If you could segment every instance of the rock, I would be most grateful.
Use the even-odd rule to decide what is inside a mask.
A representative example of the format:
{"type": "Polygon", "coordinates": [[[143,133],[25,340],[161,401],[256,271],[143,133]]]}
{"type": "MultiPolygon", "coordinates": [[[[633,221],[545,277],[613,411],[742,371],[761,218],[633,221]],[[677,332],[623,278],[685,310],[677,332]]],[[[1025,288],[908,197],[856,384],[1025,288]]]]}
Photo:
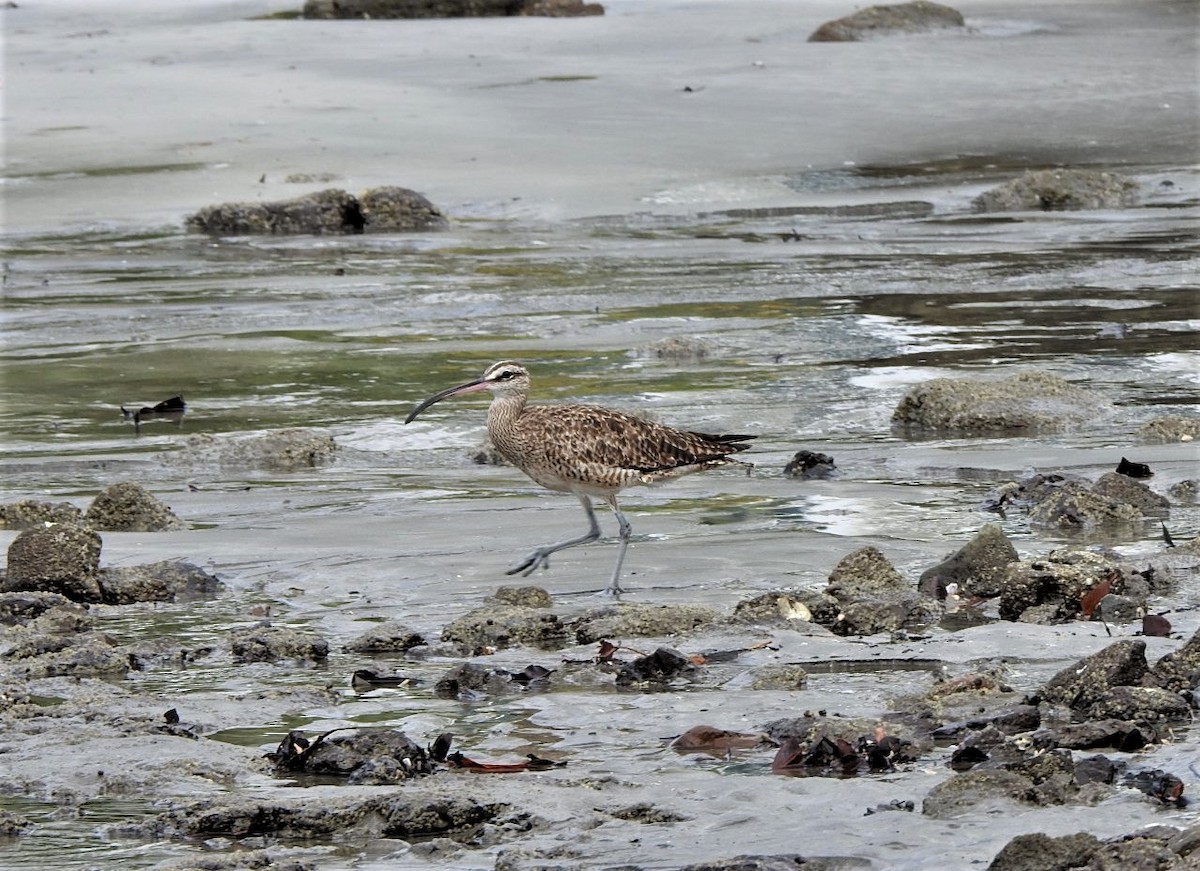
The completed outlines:
{"type": "Polygon", "coordinates": [[[1131,837],[1127,840],[1123,840],[1106,844],[1097,851],[1082,871],[1185,871],[1196,867],[1194,863],[1185,862],[1162,841],[1156,838],[1131,837]]]}
{"type": "Polygon", "coordinates": [[[932,818],[946,820],[1002,804],[1045,805],[1065,803],[1066,798],[1059,782],[1054,781],[1041,788],[1025,775],[1001,768],[977,768],[957,774],[931,789],[924,799],[921,813],[932,818]]]}
{"type": "Polygon", "coordinates": [[[136,602],[178,602],[207,600],[215,597],[226,588],[217,577],[192,564],[183,561],[169,560],[155,563],[128,567],[109,567],[98,570],[98,581],[104,602],[108,604],[128,604],[136,602]]]}
{"type": "Polygon", "coordinates": [[[763,625],[804,627],[810,622],[829,625],[835,622],[841,609],[837,600],[823,592],[804,590],[780,590],[759,594],[738,602],[731,617],[735,622],[763,625]]]}
{"type": "Polygon", "coordinates": [[[1017,835],[999,852],[988,867],[988,871],[1070,871],[1082,868],[1102,846],[1101,842],[1091,834],[1083,833],[1054,837],[1040,833],[1017,835]]]}
{"type": "Polygon", "coordinates": [[[0,626],[10,626],[27,625],[53,610],[62,609],[77,614],[84,614],[87,610],[60,594],[40,591],[0,592],[0,626]]]}
{"type": "Polygon", "coordinates": [[[505,585],[497,588],[492,598],[496,601],[505,604],[533,608],[546,608],[552,606],[552,599],[550,595],[544,588],[535,585],[513,586],[505,585]]]}
{"type": "Polygon", "coordinates": [[[309,631],[260,624],[252,627],[234,630],[231,634],[231,651],[235,662],[275,662],[281,660],[296,660],[323,661],[327,658],[329,649],[328,642],[309,631]]]}
{"type": "Polygon", "coordinates": [[[1081,711],[1090,719],[1110,719],[1132,721],[1149,724],[1168,721],[1184,721],[1192,718],[1192,710],[1187,701],[1176,692],[1156,687],[1136,686],[1114,686],[1101,698],[1081,711]]]}
{"type": "Polygon", "coordinates": [[[937,601],[913,592],[884,599],[864,600],[847,603],[831,628],[836,634],[864,636],[884,632],[893,632],[903,629],[920,630],[939,622],[944,612],[943,607],[937,601]]]}
{"type": "Polygon", "coordinates": [[[862,597],[891,593],[912,592],[913,588],[877,548],[869,546],[853,552],[842,559],[833,569],[828,579],[826,593],[843,603],[862,597]]]}
{"type": "Polygon", "coordinates": [[[1138,436],[1142,441],[1152,443],[1169,443],[1193,441],[1200,438],[1200,417],[1164,416],[1150,421],[1141,427],[1138,432],[1138,436]]]}
{"type": "Polygon", "coordinates": [[[845,635],[867,635],[901,629],[922,627],[938,621],[944,609],[937,601],[922,595],[911,586],[878,549],[867,546],[846,556],[835,566],[829,577],[826,594],[836,599],[842,607],[830,627],[835,633],[845,635]]]}
{"type": "Polygon", "coordinates": [[[833,42],[860,41],[881,36],[916,33],[964,27],[963,15],[953,8],[924,0],[900,4],[872,6],[837,20],[826,22],[810,35],[808,42],[833,42]]]}
{"type": "Polygon", "coordinates": [[[1067,480],[1028,508],[1029,521],[1043,526],[1062,528],[1091,528],[1105,526],[1139,525],[1146,519],[1139,508],[1095,492],[1085,483],[1067,480]]]}
{"type": "Polygon", "coordinates": [[[341,189],[329,189],[288,200],[262,203],[244,202],[209,206],[186,218],[185,225],[189,231],[221,236],[272,234],[334,234],[376,232],[401,232],[444,229],[448,224],[443,214],[419,193],[401,187],[382,187],[367,191],[361,200],[341,189]]]}
{"type": "Polygon", "coordinates": [[[85,632],[81,635],[38,636],[29,640],[33,646],[25,646],[9,651],[8,658],[17,674],[25,680],[67,676],[75,678],[88,677],[115,678],[125,677],[130,667],[129,655],[111,639],[93,632],[85,632]]]}
{"type": "Polygon", "coordinates": [[[143,532],[182,529],[187,527],[169,508],[137,483],[121,482],[110,486],[97,495],[85,513],[84,522],[95,530],[143,532]]]}
{"type": "Polygon", "coordinates": [[[87,602],[101,602],[102,596],[97,577],[102,541],[97,533],[85,527],[65,523],[22,531],[10,544],[7,554],[7,572],[0,586],[0,592],[44,591],[58,593],[74,601],[87,602]]]}
{"type": "Polygon", "coordinates": [[[1089,170],[1061,169],[1048,169],[1029,172],[981,194],[972,201],[976,212],[1083,210],[1100,209],[1118,209],[1136,205],[1139,199],[1139,185],[1134,181],[1117,173],[1089,170]]]}
{"type": "Polygon", "coordinates": [[[350,641],[345,647],[347,652],[360,653],[401,652],[425,643],[424,638],[415,630],[404,624],[394,621],[386,621],[371,628],[350,641]]]}
{"type": "Polygon", "coordinates": [[[1116,687],[1138,686],[1149,669],[1145,657],[1146,642],[1139,640],[1120,640],[1060,671],[1043,686],[1038,694],[1041,701],[1052,704],[1059,704],[1078,711],[1086,711],[1109,696],[1116,687]]]}
{"type": "Polygon", "coordinates": [[[1100,393],[1075,385],[1057,376],[1042,372],[1023,372],[1005,379],[982,381],[974,379],[937,378],[910,388],[892,414],[892,424],[906,434],[987,435],[1054,433],[1064,431],[1095,418],[1110,404],[1100,393]]]}
{"type": "Polygon", "coordinates": [[[185,226],[188,231],[221,236],[268,234],[314,234],[363,232],[362,219],[356,199],[346,191],[329,189],[290,200],[264,203],[244,202],[207,206],[185,219],[185,226]]]}
{"type": "Polygon", "coordinates": [[[1106,555],[1084,550],[1060,549],[1040,558],[1019,561],[1009,565],[1000,594],[999,613],[1003,620],[1048,623],[1070,620],[1082,615],[1084,596],[1107,583],[1109,593],[1124,594],[1130,583],[1124,569],[1106,555]]]}
{"type": "Polygon", "coordinates": [[[244,436],[239,435],[221,436],[202,434],[189,437],[181,449],[164,455],[163,462],[176,467],[210,469],[217,467],[250,468],[271,471],[288,472],[316,468],[330,461],[336,452],[337,446],[332,436],[323,432],[300,427],[244,436]]]}
{"type": "Polygon", "coordinates": [[[231,838],[265,837],[304,842],[343,836],[350,832],[372,838],[418,839],[472,828],[504,814],[511,806],[499,803],[483,804],[467,798],[417,796],[413,797],[394,791],[365,798],[345,798],[327,797],[317,803],[307,797],[230,799],[209,799],[182,805],[159,816],[144,826],[145,834],[151,837],[184,837],[189,836],[231,838]]]}
{"type": "Polygon", "coordinates": [[[36,500],[23,500],[17,502],[0,505],[0,528],[5,529],[22,530],[35,528],[55,523],[60,523],[82,525],[82,513],[79,508],[68,502],[53,503],[36,500]]]}
{"type": "Polygon", "coordinates": [[[972,540],[940,563],[928,569],[920,576],[918,587],[926,595],[942,599],[946,598],[946,586],[951,583],[957,584],[960,594],[989,598],[1000,595],[1009,565],[1019,561],[1019,555],[998,524],[986,523],[972,540]]]}
{"type": "Polygon", "coordinates": [[[369,233],[390,233],[416,231],[443,230],[449,227],[449,221],[430,201],[420,194],[407,188],[392,186],[370,188],[359,197],[359,204],[361,213],[366,222],[365,231],[369,233]]]}
{"type": "Polygon", "coordinates": [[[485,648],[504,648],[523,645],[548,650],[560,649],[569,642],[568,628],[561,623],[557,615],[533,608],[499,605],[470,612],[443,627],[441,635],[443,641],[460,643],[472,650],[481,650],[485,648]]]}
{"type": "Polygon", "coordinates": [[[802,666],[795,664],[779,664],[762,666],[754,672],[750,689],[759,690],[795,690],[802,689],[807,685],[808,673],[802,666]]]}
{"type": "Polygon", "coordinates": [[[833,458],[828,455],[807,450],[802,450],[797,452],[785,466],[783,472],[785,477],[796,479],[824,479],[838,474],[833,458]]]}
{"type": "Polygon", "coordinates": [[[681,605],[654,605],[631,603],[622,603],[593,608],[569,624],[578,644],[587,644],[606,639],[620,639],[634,637],[669,637],[689,634],[697,629],[710,625],[718,620],[719,614],[713,609],[701,606],[681,605]]]}
{"type": "Polygon", "coordinates": [[[1177,692],[1194,690],[1200,687],[1200,630],[1197,630],[1193,635],[1182,647],[1161,657],[1143,678],[1143,684],[1157,686],[1177,692]]]}
{"type": "Polygon", "coordinates": [[[1169,501],[1163,496],[1156,493],[1143,483],[1116,472],[1111,472],[1104,475],[1092,485],[1092,492],[1120,503],[1131,505],[1139,509],[1143,514],[1158,517],[1165,517],[1169,515],[1169,501]]]}
{"type": "Polygon", "coordinates": [[[529,16],[561,17],[587,15],[604,15],[604,7],[598,3],[585,3],[580,0],[306,0],[301,16],[311,19],[402,19],[480,17],[529,16]]]}

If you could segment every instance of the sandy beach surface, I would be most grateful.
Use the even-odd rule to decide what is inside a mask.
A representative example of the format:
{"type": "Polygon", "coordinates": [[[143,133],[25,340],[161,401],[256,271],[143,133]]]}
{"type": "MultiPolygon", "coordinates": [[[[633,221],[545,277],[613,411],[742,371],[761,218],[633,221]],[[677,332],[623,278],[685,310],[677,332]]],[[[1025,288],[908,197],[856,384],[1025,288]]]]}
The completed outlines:
{"type": "Polygon", "coordinates": [[[454,215],[570,217],[638,211],[678,212],[722,206],[794,203],[784,177],[801,170],[929,162],[976,154],[1003,164],[1186,164],[1197,155],[1196,7],[1188,2],[967,2],[959,5],[972,32],[843,44],[805,42],[819,23],[854,11],[836,0],[777,2],[615,0],[602,17],[395,21],[254,20],[292,7],[283,2],[29,2],[4,11],[6,226],[10,232],[109,222],[174,222],[203,205],[233,200],[279,199],[321,186],[286,184],[289,174],[329,174],[350,191],[388,183],[415,188],[454,215]]]}

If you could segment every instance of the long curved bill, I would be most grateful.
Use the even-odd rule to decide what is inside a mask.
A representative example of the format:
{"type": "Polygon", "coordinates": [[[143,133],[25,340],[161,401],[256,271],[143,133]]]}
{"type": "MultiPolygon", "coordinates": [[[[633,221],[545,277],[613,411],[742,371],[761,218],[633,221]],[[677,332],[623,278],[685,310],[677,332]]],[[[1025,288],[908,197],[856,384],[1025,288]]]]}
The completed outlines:
{"type": "Polygon", "coordinates": [[[477,380],[441,391],[428,398],[414,408],[404,421],[407,425],[429,407],[449,397],[488,389],[489,383],[481,379],[477,380]]]}

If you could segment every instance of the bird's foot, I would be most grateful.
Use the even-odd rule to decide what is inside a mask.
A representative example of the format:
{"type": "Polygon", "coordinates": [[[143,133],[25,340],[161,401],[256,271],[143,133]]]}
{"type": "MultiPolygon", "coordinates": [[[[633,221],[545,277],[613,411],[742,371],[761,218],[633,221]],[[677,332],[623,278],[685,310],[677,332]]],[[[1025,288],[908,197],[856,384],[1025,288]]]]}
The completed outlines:
{"type": "Polygon", "coordinates": [[[545,569],[549,569],[549,556],[551,552],[543,549],[535,549],[519,563],[514,566],[507,571],[506,575],[520,574],[526,578],[539,568],[545,569]]]}

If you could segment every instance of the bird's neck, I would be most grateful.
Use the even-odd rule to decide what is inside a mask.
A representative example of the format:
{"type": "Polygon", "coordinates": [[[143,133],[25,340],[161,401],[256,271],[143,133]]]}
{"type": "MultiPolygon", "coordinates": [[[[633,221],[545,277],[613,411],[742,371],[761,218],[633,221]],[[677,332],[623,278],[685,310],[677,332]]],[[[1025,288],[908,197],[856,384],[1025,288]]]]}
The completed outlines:
{"type": "Polygon", "coordinates": [[[511,434],[517,421],[525,409],[527,396],[519,394],[497,396],[493,399],[489,408],[487,425],[490,438],[498,446],[511,434]]]}

